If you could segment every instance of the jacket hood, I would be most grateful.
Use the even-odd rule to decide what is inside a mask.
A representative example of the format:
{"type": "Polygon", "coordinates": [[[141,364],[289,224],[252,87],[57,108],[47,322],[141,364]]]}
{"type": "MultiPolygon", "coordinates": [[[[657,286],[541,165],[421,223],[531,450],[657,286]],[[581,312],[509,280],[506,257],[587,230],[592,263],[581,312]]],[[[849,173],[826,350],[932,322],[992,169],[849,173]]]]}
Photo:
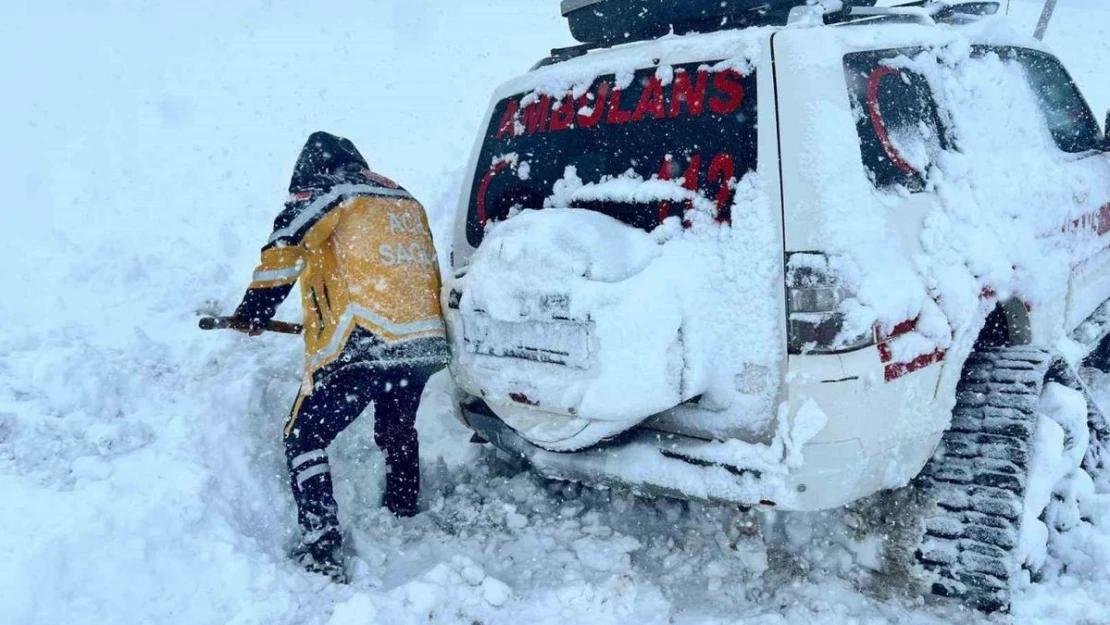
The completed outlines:
{"type": "Polygon", "coordinates": [[[289,193],[296,193],[311,189],[317,189],[329,187],[345,178],[345,174],[357,172],[368,168],[367,162],[350,140],[327,133],[318,131],[310,135],[298,158],[290,184],[289,193]]]}

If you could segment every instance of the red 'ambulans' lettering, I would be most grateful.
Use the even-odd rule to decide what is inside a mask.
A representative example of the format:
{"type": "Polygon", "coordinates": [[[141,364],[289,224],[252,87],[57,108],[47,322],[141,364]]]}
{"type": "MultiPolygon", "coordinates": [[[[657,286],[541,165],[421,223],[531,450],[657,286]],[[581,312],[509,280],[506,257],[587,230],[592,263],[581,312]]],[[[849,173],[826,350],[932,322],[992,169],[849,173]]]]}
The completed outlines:
{"type": "Polygon", "coordinates": [[[522,115],[522,121],[528,134],[534,134],[546,132],[551,102],[550,96],[543,95],[537,100],[531,103],[526,106],[522,115]]]}
{"type": "Polygon", "coordinates": [[[732,69],[715,73],[713,83],[716,90],[724,95],[715,95],[710,98],[709,105],[712,112],[721,115],[729,114],[737,110],[743,101],[744,89],[740,74],[732,69]]]}
{"type": "Polygon", "coordinates": [[[674,78],[669,113],[670,117],[678,117],[681,113],[681,107],[685,105],[688,115],[700,116],[704,109],[704,102],[708,85],[708,72],[696,72],[696,84],[691,85],[689,72],[676,73],[674,78]]]}
{"type": "Polygon", "coordinates": [[[574,120],[576,115],[575,100],[572,95],[568,94],[565,98],[555,105],[551,113],[550,126],[550,130],[553,132],[565,130],[573,126],[574,120]]]}
{"type": "Polygon", "coordinates": [[[632,114],[630,111],[623,110],[620,108],[622,93],[621,89],[617,88],[612,91],[609,103],[608,113],[606,120],[606,124],[621,124],[626,123],[631,120],[632,114]]]}
{"type": "Polygon", "coordinates": [[[636,122],[642,121],[644,117],[649,114],[656,119],[665,117],[664,97],[663,88],[661,82],[658,78],[653,76],[648,81],[642,93],[639,101],[631,117],[631,121],[636,122]]]}
{"type": "Polygon", "coordinates": [[[515,99],[508,100],[508,102],[495,136],[496,139],[501,139],[506,135],[511,137],[516,136],[516,130],[517,116],[519,109],[519,102],[515,99]]]}
{"type": "Polygon", "coordinates": [[[716,197],[717,213],[716,217],[719,222],[726,223],[731,221],[731,213],[730,198],[733,191],[732,187],[735,177],[735,162],[730,154],[723,152],[716,155],[709,165],[708,172],[708,181],[720,183],[716,197]]]}
{"type": "Polygon", "coordinates": [[[707,107],[715,115],[728,115],[738,110],[745,100],[744,75],[734,70],[714,72],[703,70],[694,73],[678,70],[670,84],[665,86],[656,75],[645,80],[634,107],[628,108],[631,102],[622,102],[626,92],[609,81],[598,81],[594,86],[591,98],[589,93],[576,98],[568,93],[560,99],[536,94],[523,98],[530,101],[522,107],[522,98],[508,99],[495,135],[496,139],[563,131],[574,128],[591,128],[602,122],[609,125],[643,122],[648,119],[658,119],[701,116],[707,107]]]}
{"type": "Polygon", "coordinates": [[[596,126],[600,120],[604,112],[609,90],[609,86],[607,82],[603,82],[598,85],[596,96],[592,102],[588,99],[588,95],[584,95],[579,99],[577,121],[578,126],[588,128],[596,126]]]}

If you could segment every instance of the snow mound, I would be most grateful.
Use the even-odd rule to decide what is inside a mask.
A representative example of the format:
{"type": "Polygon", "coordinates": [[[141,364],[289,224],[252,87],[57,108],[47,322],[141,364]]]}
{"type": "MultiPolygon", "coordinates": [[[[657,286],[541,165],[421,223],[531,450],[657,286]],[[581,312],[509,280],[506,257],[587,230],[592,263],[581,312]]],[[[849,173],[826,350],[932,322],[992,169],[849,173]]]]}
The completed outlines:
{"type": "Polygon", "coordinates": [[[557,206],[580,198],[631,203],[663,197],[682,201],[692,194],[678,183],[623,176],[584,186],[569,166],[564,179],[556,183],[549,209],[526,210],[493,228],[470,260],[465,275],[448,282],[448,288],[461,293],[462,337],[471,342],[491,336],[515,342],[491,353],[461,351],[456,355],[481,395],[504,420],[532,442],[555,451],[582,449],[695,397],[714,409],[721,432],[738,427],[770,435],[783,352],[781,302],[781,235],[760,175],[753,172],[736,182],[732,224],[717,224],[707,208],[687,211],[687,229],[673,216],[649,234],[598,212],[557,206]],[[572,353],[573,366],[538,363],[505,352],[541,339],[551,351],[572,353]],[[537,409],[519,407],[521,394],[537,409]],[[755,389],[745,394],[738,379],[755,389]]]}
{"type": "Polygon", "coordinates": [[[527,210],[491,229],[472,259],[467,294],[474,304],[496,318],[515,320],[523,316],[518,298],[497,298],[502,293],[516,294],[525,289],[541,285],[548,289],[571,288],[575,281],[602,282],[621,282],[641,272],[659,255],[658,247],[647,233],[628,227],[611,217],[596,212],[577,209],[548,209],[543,211],[527,210]],[[488,284],[499,284],[499,288],[482,288],[488,284]]]}

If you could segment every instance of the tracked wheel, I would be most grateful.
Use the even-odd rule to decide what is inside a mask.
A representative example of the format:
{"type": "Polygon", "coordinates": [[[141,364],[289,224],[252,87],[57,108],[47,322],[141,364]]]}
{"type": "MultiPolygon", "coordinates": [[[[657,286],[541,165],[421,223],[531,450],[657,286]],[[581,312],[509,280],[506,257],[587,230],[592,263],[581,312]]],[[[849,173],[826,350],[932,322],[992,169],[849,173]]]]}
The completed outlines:
{"type": "Polygon", "coordinates": [[[1008,611],[1016,589],[1036,579],[1045,562],[1046,544],[1052,535],[1083,521],[1079,509],[1083,488],[1073,486],[1091,482],[1084,469],[1101,468],[1102,458],[1090,451],[1099,415],[1074,372],[1046,351],[1029,347],[999,347],[978,350],[969,357],[957,388],[957,400],[950,427],[936,453],[912,485],[923,495],[922,538],[915,555],[933,594],[953,598],[984,612],[1008,611]],[[1072,418],[1057,424],[1046,414],[1045,401],[1061,396],[1073,402],[1072,418]],[[1086,406],[1075,416],[1076,403],[1086,398],[1086,406]]]}

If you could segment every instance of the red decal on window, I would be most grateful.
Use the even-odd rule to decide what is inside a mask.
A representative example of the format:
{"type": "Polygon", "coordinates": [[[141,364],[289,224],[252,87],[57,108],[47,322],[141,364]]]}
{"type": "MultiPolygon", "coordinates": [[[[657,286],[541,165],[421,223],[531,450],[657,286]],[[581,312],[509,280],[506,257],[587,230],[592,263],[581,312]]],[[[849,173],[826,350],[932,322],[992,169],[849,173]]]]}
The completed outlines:
{"type": "MultiPolygon", "coordinates": [[[[667,181],[671,180],[671,172],[673,165],[673,159],[670,155],[666,155],[663,164],[658,174],[658,179],[667,181]]],[[[661,223],[669,216],[671,203],[665,200],[660,202],[658,217],[658,223],[661,223]]]]}
{"type": "Polygon", "coordinates": [[[601,82],[598,87],[595,99],[591,102],[585,94],[579,99],[578,106],[579,111],[583,109],[589,108],[590,112],[586,114],[579,112],[577,118],[577,122],[578,126],[587,128],[595,126],[600,120],[604,112],[609,90],[609,86],[607,82],[601,82]]]}
{"type": "Polygon", "coordinates": [[[546,132],[551,101],[549,96],[544,95],[537,100],[526,106],[522,115],[522,120],[528,134],[534,134],[546,132]]]}
{"type": "Polygon", "coordinates": [[[733,70],[728,70],[715,73],[713,83],[716,90],[722,93],[724,97],[716,95],[710,98],[709,105],[712,112],[721,115],[729,114],[737,110],[743,101],[744,91],[741,74],[733,70]]]}
{"type": "Polygon", "coordinates": [[[689,163],[683,175],[683,188],[693,191],[698,190],[698,181],[700,172],[701,158],[700,154],[692,154],[689,163]]]}
{"type": "Polygon", "coordinates": [[[729,200],[732,193],[731,186],[735,177],[735,164],[730,154],[721,152],[710,163],[708,171],[708,180],[721,183],[716,197],[717,211],[716,219],[720,223],[731,223],[731,208],[729,200]]]}
{"type": "Polygon", "coordinates": [[[681,106],[685,106],[688,114],[694,116],[700,116],[704,108],[704,103],[708,85],[708,72],[701,71],[696,74],[696,85],[691,84],[689,72],[679,72],[675,75],[670,103],[669,116],[673,118],[681,115],[681,106]]]}
{"type": "Polygon", "coordinates": [[[632,114],[630,111],[620,110],[620,103],[622,90],[618,88],[613,90],[609,102],[608,115],[606,119],[606,124],[621,124],[626,123],[631,120],[632,114]]]}
{"type": "MultiPolygon", "coordinates": [[[[700,174],[701,158],[700,154],[694,154],[690,156],[690,160],[686,169],[683,174],[683,188],[697,193],[700,174]]],[[[686,211],[693,210],[693,200],[686,200],[685,207],[686,211]]],[[[684,227],[690,228],[691,222],[688,220],[684,219],[684,227]]]]}
{"type": "Polygon", "coordinates": [[[871,74],[868,81],[867,100],[867,105],[869,117],[877,137],[884,151],[893,164],[907,174],[917,174],[917,169],[904,159],[892,143],[882,118],[879,100],[879,89],[882,79],[893,76],[900,78],[900,74],[893,68],[886,66],[878,66],[871,74]]]}
{"type": "Polygon", "coordinates": [[[506,160],[499,160],[489,169],[483,177],[479,187],[476,202],[476,216],[481,227],[484,228],[487,222],[486,197],[488,190],[490,184],[497,173],[510,166],[510,162],[506,160]]]}
{"type": "Polygon", "coordinates": [[[574,120],[576,115],[575,100],[572,95],[568,94],[565,98],[558,103],[553,109],[551,114],[550,127],[550,131],[559,131],[567,129],[573,126],[574,120]]]}
{"type": "Polygon", "coordinates": [[[495,136],[496,139],[501,139],[506,135],[512,137],[516,137],[516,130],[517,116],[519,109],[519,102],[515,99],[509,100],[495,136]]]}
{"type": "Polygon", "coordinates": [[[657,119],[661,119],[665,116],[665,112],[663,88],[659,79],[653,76],[647,82],[631,118],[632,122],[639,122],[648,114],[657,119]]]}

